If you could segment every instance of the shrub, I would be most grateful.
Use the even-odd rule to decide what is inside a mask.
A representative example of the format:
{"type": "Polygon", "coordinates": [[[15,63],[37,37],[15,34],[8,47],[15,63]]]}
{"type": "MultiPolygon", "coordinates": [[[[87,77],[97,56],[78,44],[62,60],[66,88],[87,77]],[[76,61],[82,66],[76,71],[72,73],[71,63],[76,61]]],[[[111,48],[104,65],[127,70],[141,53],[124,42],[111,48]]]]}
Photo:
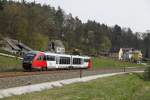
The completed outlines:
{"type": "Polygon", "coordinates": [[[148,81],[150,81],[150,66],[149,66],[145,69],[144,74],[144,79],[148,81]]]}

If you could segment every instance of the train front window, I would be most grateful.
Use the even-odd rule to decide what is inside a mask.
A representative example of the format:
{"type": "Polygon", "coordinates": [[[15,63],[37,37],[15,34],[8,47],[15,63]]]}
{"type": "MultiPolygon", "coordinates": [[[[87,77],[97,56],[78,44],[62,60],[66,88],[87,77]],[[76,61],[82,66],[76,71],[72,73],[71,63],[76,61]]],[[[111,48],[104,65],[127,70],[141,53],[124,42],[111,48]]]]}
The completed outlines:
{"type": "Polygon", "coordinates": [[[32,61],[36,55],[37,54],[26,54],[24,57],[24,61],[32,61]]]}

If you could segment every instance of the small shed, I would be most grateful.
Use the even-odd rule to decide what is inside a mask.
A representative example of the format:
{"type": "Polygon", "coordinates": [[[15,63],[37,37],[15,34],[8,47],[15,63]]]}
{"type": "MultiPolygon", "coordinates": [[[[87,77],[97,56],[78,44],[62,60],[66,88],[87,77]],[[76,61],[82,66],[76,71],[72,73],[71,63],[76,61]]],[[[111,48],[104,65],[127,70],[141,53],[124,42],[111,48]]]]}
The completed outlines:
{"type": "Polygon", "coordinates": [[[112,48],[109,52],[109,56],[112,58],[120,60],[122,60],[123,53],[123,49],[121,48],[112,48]]]}
{"type": "Polygon", "coordinates": [[[22,43],[19,41],[14,39],[6,38],[2,38],[4,39],[0,40],[0,47],[1,49],[14,54],[20,54],[21,55],[29,51],[32,51],[32,49],[23,43],[22,43]]]}

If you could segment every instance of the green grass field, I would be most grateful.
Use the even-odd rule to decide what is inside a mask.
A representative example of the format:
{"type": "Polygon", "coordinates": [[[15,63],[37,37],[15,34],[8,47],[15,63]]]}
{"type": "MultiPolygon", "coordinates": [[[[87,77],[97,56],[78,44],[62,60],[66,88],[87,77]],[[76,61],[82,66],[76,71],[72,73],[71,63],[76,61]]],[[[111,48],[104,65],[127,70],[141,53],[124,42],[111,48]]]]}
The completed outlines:
{"type": "Polygon", "coordinates": [[[49,90],[44,90],[46,91],[32,93],[26,94],[20,96],[16,96],[3,99],[4,100],[149,100],[150,98],[150,82],[146,81],[143,81],[139,74],[125,74],[127,75],[116,76],[105,78],[99,79],[92,81],[84,83],[79,83],[68,85],[65,86],[61,88],[57,88],[49,90]]]}
{"type": "Polygon", "coordinates": [[[22,61],[16,58],[12,58],[8,57],[0,56],[0,71],[13,71],[22,70],[22,66],[21,68],[22,65],[22,61]]]}
{"type": "Polygon", "coordinates": [[[130,62],[120,61],[108,58],[94,58],[92,59],[94,68],[101,68],[112,67],[116,67],[114,68],[119,67],[138,67],[143,66],[145,65],[131,63],[130,62]]]}

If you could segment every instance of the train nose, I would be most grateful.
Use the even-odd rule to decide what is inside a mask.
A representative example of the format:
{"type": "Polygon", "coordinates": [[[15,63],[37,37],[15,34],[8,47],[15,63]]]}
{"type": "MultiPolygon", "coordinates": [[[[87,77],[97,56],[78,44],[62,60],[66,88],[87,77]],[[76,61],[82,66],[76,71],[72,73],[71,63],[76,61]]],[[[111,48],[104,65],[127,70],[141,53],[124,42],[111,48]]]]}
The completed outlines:
{"type": "Polygon", "coordinates": [[[23,62],[23,69],[26,70],[32,70],[32,63],[23,62]]]}
{"type": "Polygon", "coordinates": [[[32,61],[25,61],[24,59],[23,63],[32,64],[32,61]]]}

